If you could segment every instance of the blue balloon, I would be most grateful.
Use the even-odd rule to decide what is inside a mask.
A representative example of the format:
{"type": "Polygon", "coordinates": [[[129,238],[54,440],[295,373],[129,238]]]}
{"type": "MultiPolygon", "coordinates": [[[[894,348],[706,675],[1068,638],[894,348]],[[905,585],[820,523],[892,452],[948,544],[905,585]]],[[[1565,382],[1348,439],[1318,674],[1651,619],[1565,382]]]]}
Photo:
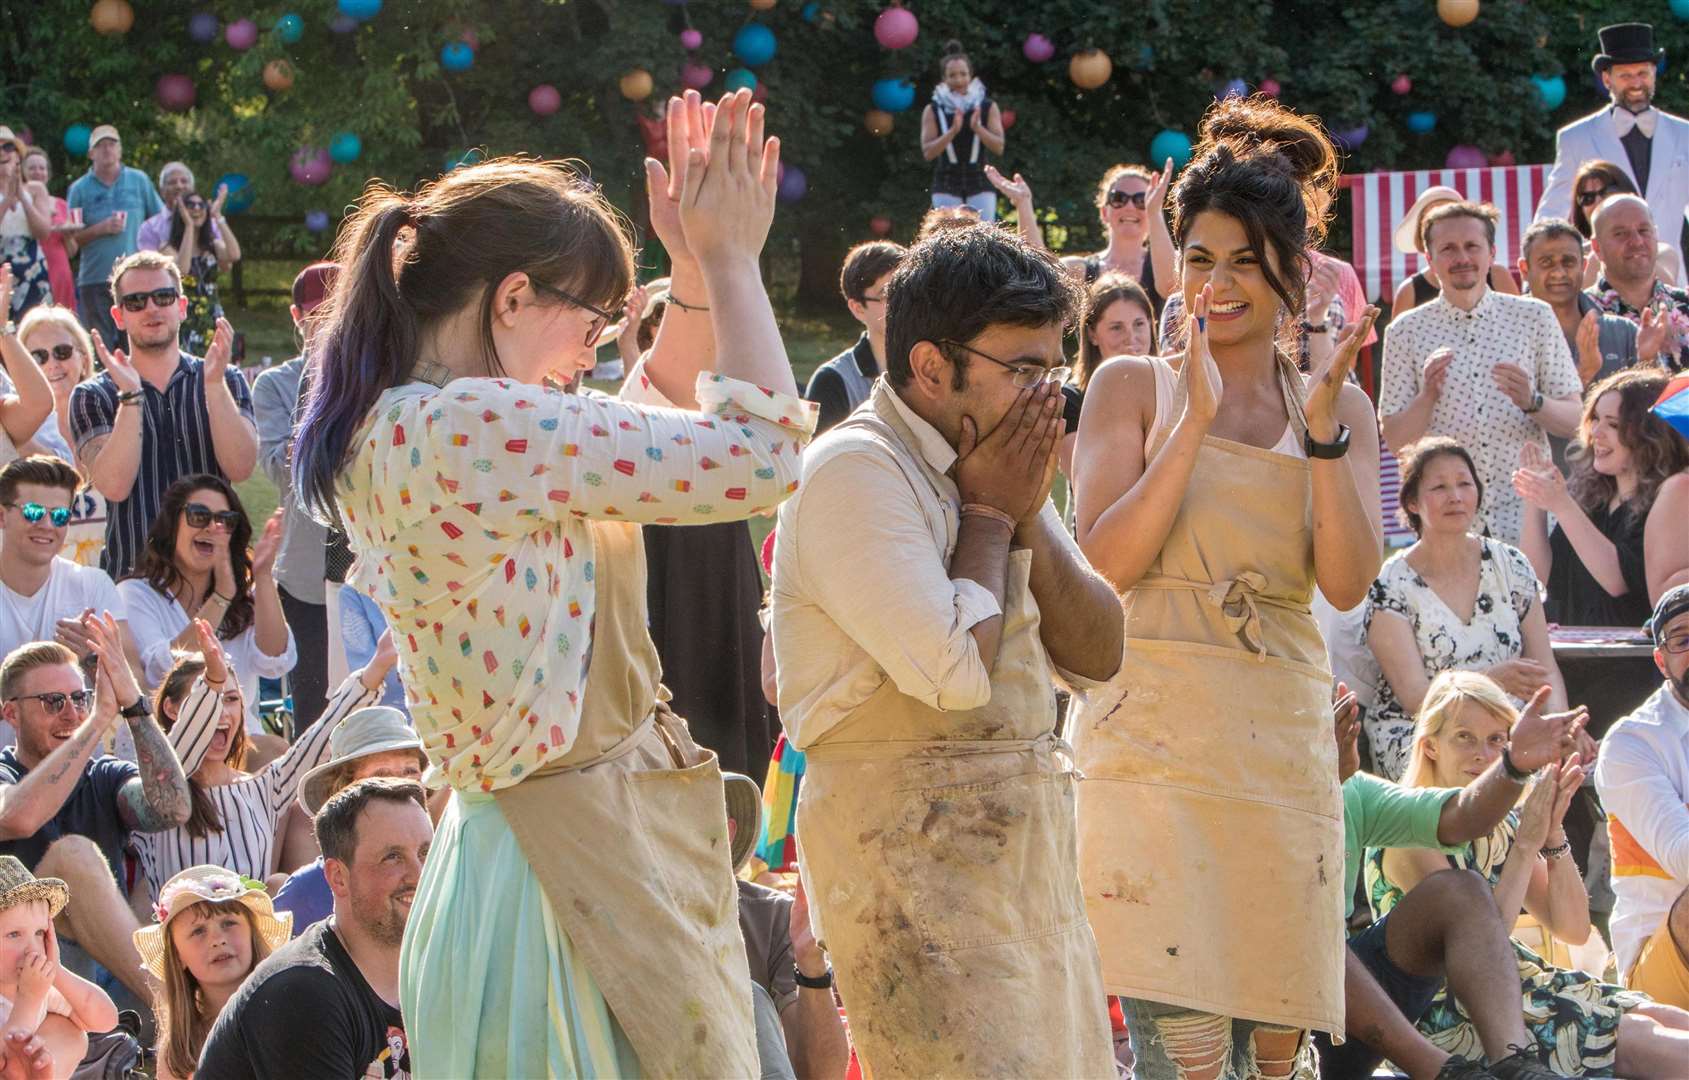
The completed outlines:
{"type": "Polygon", "coordinates": [[[915,88],[913,83],[906,79],[884,78],[874,82],[871,95],[874,106],[884,111],[895,113],[905,111],[913,106],[915,98],[915,88]]]}
{"type": "Polygon", "coordinates": [[[749,23],[740,29],[733,39],[732,50],[746,66],[754,68],[769,62],[774,56],[777,50],[775,35],[767,26],[759,23],[749,23]]]}
{"type": "Polygon", "coordinates": [[[1242,78],[1234,78],[1224,85],[1220,98],[1240,98],[1249,96],[1249,89],[1247,84],[1242,78]]]}
{"type": "Polygon", "coordinates": [[[807,177],[803,170],[795,166],[786,166],[777,188],[777,196],[781,201],[790,202],[796,202],[803,198],[807,191],[807,177]]]}
{"type": "Polygon", "coordinates": [[[1192,141],[1186,133],[1175,129],[1164,129],[1153,138],[1149,148],[1149,161],[1160,162],[1169,158],[1173,159],[1175,170],[1180,169],[1189,162],[1192,155],[1192,141]]]}
{"type": "Polygon", "coordinates": [[[219,30],[219,23],[217,17],[209,12],[200,12],[190,18],[188,24],[188,32],[191,39],[196,42],[202,44],[210,43],[217,37],[219,30]]]}
{"type": "Polygon", "coordinates": [[[344,131],[334,134],[329,145],[329,152],[333,163],[346,164],[357,160],[361,155],[361,139],[355,132],[344,131]]]}
{"type": "Polygon", "coordinates": [[[1351,151],[1362,145],[1370,134],[1369,126],[1363,123],[1350,128],[1340,130],[1333,132],[1333,137],[1343,150],[1351,151]]]}
{"type": "Polygon", "coordinates": [[[755,90],[758,82],[756,75],[745,68],[736,68],[726,74],[724,81],[725,89],[730,92],[735,92],[741,89],[755,90]]]}
{"type": "Polygon", "coordinates": [[[447,72],[460,72],[468,70],[474,63],[474,50],[464,41],[454,41],[442,47],[440,54],[440,64],[447,72]]]}
{"type": "Polygon", "coordinates": [[[1428,110],[1418,110],[1408,114],[1406,118],[1406,125],[1409,131],[1416,134],[1428,134],[1435,129],[1437,118],[1435,113],[1428,110]]]}
{"type": "Polygon", "coordinates": [[[329,228],[330,222],[329,214],[322,210],[311,210],[305,216],[304,223],[307,230],[313,233],[320,233],[325,231],[329,228]]]}
{"type": "Polygon", "coordinates": [[[68,126],[63,135],[63,144],[67,153],[74,157],[86,155],[89,149],[89,142],[92,130],[88,124],[79,123],[68,126]]]}
{"type": "Polygon", "coordinates": [[[338,9],[340,13],[356,21],[365,21],[372,18],[378,14],[382,7],[382,0],[338,0],[338,9]]]}
{"type": "MultiPolygon", "coordinates": [[[[815,0],[804,4],[799,13],[806,22],[814,23],[818,18],[820,13],[820,4],[815,0]]],[[[1689,4],[1689,0],[1673,0],[1674,8],[1679,1],[1689,4]]]]}
{"type": "Polygon", "coordinates": [[[287,44],[292,44],[298,42],[302,36],[304,29],[303,19],[299,15],[290,12],[283,15],[277,20],[275,27],[276,34],[280,41],[287,44]]]}
{"type": "Polygon", "coordinates": [[[1669,0],[1669,8],[1673,16],[1680,20],[1689,21],[1689,0],[1669,0]]]}
{"type": "Polygon", "coordinates": [[[213,191],[220,187],[226,187],[228,192],[225,208],[229,213],[242,214],[253,205],[256,197],[256,191],[247,175],[240,173],[228,173],[220,177],[213,186],[213,191]]]}
{"type": "Polygon", "coordinates": [[[1563,104],[1567,95],[1567,86],[1562,75],[1543,76],[1533,74],[1532,78],[1544,107],[1551,111],[1563,104]]]}
{"type": "Polygon", "coordinates": [[[1143,45],[1132,67],[1138,70],[1147,70],[1153,67],[1155,58],[1153,47],[1148,44],[1143,45]]]}

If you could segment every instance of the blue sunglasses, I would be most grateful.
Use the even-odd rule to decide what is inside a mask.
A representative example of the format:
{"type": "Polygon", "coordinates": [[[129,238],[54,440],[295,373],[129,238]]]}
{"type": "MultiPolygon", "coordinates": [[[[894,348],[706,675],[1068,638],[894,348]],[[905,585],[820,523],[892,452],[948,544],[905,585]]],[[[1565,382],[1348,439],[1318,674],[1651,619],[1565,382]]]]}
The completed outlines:
{"type": "Polygon", "coordinates": [[[18,509],[26,522],[33,524],[40,522],[44,516],[49,516],[52,525],[57,528],[64,528],[71,519],[72,510],[68,507],[54,507],[49,509],[35,502],[28,502],[21,505],[15,504],[6,504],[10,507],[18,509]]]}

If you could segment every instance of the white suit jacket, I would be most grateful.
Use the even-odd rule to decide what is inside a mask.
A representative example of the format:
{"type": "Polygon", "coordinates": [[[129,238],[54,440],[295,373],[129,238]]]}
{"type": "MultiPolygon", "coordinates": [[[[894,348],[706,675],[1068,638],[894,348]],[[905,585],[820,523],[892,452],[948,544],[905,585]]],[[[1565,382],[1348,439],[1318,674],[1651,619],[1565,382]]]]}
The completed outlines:
{"type": "MultiPolygon", "coordinates": [[[[1559,129],[1556,158],[1535,214],[1537,221],[1547,217],[1571,218],[1572,182],[1578,169],[1588,160],[1605,160],[1618,165],[1635,185],[1629,158],[1615,130],[1609,106],[1559,129]]],[[[1642,193],[1648,204],[1661,239],[1675,246],[1689,201],[1689,120],[1655,109],[1658,116],[1650,161],[1648,189],[1642,193]]]]}

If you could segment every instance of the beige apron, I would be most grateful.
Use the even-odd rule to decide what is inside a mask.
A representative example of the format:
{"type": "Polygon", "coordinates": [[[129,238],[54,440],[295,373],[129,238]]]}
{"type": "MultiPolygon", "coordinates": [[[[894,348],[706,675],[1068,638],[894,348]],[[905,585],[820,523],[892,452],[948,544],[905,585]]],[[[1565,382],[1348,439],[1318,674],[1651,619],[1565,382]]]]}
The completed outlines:
{"type": "Polygon", "coordinates": [[[578,740],[572,752],[549,769],[493,795],[551,904],[552,913],[592,975],[648,1076],[753,1077],[759,1074],[746,955],[737,920],[737,895],[729,855],[722,781],[714,752],[696,747],[681,720],[658,702],[668,694],[659,684],[660,664],[646,624],[646,564],[639,525],[593,521],[596,611],[578,740]]]}
{"type": "MultiPolygon", "coordinates": [[[[1081,878],[1109,992],[1248,1020],[1339,1033],[1343,1032],[1342,809],[1330,707],[1330,680],[1322,639],[1309,609],[1313,580],[1310,465],[1305,460],[1209,436],[1202,444],[1182,504],[1155,563],[1126,598],[1126,659],[1120,675],[1078,711],[1070,734],[1085,781],[1079,799],[1081,878]]],[[[1280,356],[1280,381],[1297,438],[1305,431],[1296,372],[1280,356]]],[[[1185,407],[1182,381],[1167,409],[1147,457],[1152,460],[1185,407]]]]}
{"type": "MultiPolygon", "coordinates": [[[[797,833],[812,922],[833,963],[858,1057],[873,1077],[1007,1076],[1114,1077],[1116,1073],[1096,950],[1078,888],[1072,764],[1056,735],[1052,672],[1039,635],[1039,614],[1028,585],[1032,552],[1010,554],[1002,636],[987,706],[968,712],[940,712],[900,693],[890,681],[808,748],[797,813],[797,833]]],[[[911,448],[913,437],[889,408],[862,410],[845,423],[870,425],[911,448]]],[[[907,461],[899,461],[912,483],[929,483],[907,461]]]]}

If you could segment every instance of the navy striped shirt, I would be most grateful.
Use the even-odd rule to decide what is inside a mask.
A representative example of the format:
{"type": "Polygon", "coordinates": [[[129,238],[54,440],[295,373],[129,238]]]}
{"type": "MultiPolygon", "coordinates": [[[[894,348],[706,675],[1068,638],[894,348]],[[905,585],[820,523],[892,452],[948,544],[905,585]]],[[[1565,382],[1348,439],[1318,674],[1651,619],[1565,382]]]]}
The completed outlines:
{"type": "MultiPolygon", "coordinates": [[[[100,566],[116,581],[133,571],[161,504],[163,493],[176,479],[204,472],[224,477],[215,456],[203,377],[204,360],[183,353],[163,391],[144,379],[142,446],[138,471],[128,499],[109,502],[105,547],[100,566]]],[[[117,415],[119,389],[108,373],[102,372],[73,389],[70,404],[70,426],[79,462],[89,441],[111,433],[117,415]]],[[[231,363],[225,371],[225,381],[241,414],[256,427],[251,395],[244,375],[231,363]]]]}

